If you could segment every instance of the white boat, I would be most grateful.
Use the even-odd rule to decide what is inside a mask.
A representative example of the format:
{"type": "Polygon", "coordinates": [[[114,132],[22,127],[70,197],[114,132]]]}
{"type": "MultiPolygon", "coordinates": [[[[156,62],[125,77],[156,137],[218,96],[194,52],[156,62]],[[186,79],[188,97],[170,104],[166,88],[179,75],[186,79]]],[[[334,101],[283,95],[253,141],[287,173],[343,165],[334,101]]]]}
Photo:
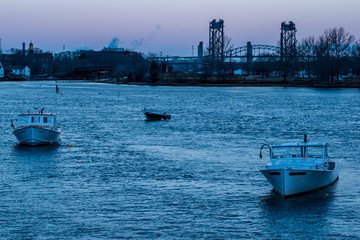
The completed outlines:
{"type": "Polygon", "coordinates": [[[59,142],[60,138],[61,130],[57,123],[56,119],[56,115],[52,113],[44,113],[42,109],[40,112],[32,113],[23,113],[18,115],[18,123],[16,127],[12,124],[14,130],[13,132],[20,144],[33,146],[36,145],[55,144],[59,142]]]}
{"type": "Polygon", "coordinates": [[[339,179],[339,172],[337,164],[333,161],[330,161],[328,157],[328,143],[307,142],[305,134],[305,141],[301,143],[291,143],[277,144],[270,146],[266,144],[263,145],[260,150],[260,157],[262,157],[261,151],[263,147],[267,146],[270,150],[270,161],[266,164],[266,168],[260,171],[266,178],[277,192],[281,194],[283,197],[287,197],[307,192],[318,190],[334,183],[339,179]]]}

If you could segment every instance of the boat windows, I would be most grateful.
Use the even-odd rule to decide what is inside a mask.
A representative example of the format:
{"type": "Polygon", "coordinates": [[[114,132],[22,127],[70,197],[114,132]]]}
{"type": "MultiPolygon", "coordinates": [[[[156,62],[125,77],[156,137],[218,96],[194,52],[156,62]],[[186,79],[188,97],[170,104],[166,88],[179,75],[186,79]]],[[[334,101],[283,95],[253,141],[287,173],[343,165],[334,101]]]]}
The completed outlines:
{"type": "Polygon", "coordinates": [[[28,116],[20,116],[19,119],[19,124],[23,124],[28,123],[28,116]]]}
{"type": "Polygon", "coordinates": [[[269,175],[280,175],[280,172],[269,172],[269,175]]]}
{"type": "Polygon", "coordinates": [[[303,146],[299,146],[301,147],[273,147],[272,150],[272,158],[289,158],[287,157],[294,158],[305,158],[303,159],[310,158],[323,158],[323,153],[324,149],[322,146],[316,147],[313,146],[309,147],[303,146]]]}
{"type": "Polygon", "coordinates": [[[308,147],[307,150],[307,157],[314,158],[322,158],[323,156],[323,147],[308,147]]]}
{"type": "Polygon", "coordinates": [[[272,158],[284,158],[288,156],[288,148],[286,147],[280,147],[274,148],[273,146],[272,151],[272,158]]]}
{"type": "Polygon", "coordinates": [[[290,147],[289,150],[290,157],[299,157],[297,158],[305,157],[305,149],[302,147],[290,147]]]}
{"type": "Polygon", "coordinates": [[[40,117],[38,116],[32,116],[31,119],[31,123],[39,123],[40,121],[40,117]]]}
{"type": "Polygon", "coordinates": [[[46,124],[51,124],[49,125],[53,124],[53,119],[55,119],[51,116],[45,116],[47,117],[43,117],[43,123],[46,124]]]}

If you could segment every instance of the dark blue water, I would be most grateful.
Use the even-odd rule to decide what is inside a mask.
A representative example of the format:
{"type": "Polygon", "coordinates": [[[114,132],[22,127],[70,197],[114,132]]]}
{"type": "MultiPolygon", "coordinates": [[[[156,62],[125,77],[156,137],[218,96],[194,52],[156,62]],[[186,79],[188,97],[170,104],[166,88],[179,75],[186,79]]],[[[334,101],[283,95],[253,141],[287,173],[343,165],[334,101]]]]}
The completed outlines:
{"type": "Polygon", "coordinates": [[[360,167],[360,118],[360,91],[356,89],[260,88],[227,88],[126,86],[85,83],[58,83],[63,95],[55,95],[55,82],[1,82],[0,87],[1,104],[0,134],[0,239],[112,239],[124,238],[143,239],[310,239],[360,239],[360,167]],[[267,159],[258,159],[259,148],[262,144],[289,141],[302,141],[305,132],[310,140],[330,142],[329,155],[340,164],[340,180],[333,186],[318,192],[284,200],[271,190],[271,186],[258,171],[265,165],[267,159]],[[24,147],[18,145],[10,127],[10,119],[15,119],[17,114],[42,105],[49,112],[56,112],[62,128],[62,142],[60,146],[40,147],[24,147]],[[173,115],[171,121],[153,122],[144,122],[143,107],[167,111],[173,115]]]}

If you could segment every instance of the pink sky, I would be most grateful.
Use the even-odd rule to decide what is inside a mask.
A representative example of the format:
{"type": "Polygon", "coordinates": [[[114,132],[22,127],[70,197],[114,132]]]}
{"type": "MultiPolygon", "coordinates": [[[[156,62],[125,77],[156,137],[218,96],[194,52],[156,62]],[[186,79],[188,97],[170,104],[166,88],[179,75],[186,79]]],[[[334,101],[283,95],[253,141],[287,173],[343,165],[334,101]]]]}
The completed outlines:
{"type": "Polygon", "coordinates": [[[213,1],[208,0],[75,0],[12,0],[1,3],[0,13],[2,49],[21,48],[24,41],[27,45],[32,40],[35,46],[46,51],[61,52],[64,44],[67,50],[73,50],[85,47],[100,51],[104,46],[108,46],[112,39],[116,37],[120,40],[119,47],[129,48],[146,54],[150,52],[184,56],[192,56],[192,45],[196,49],[199,41],[203,41],[207,46],[209,22],[213,19],[223,19],[225,23],[225,34],[232,38],[232,44],[236,47],[244,46],[248,40],[255,44],[261,44],[276,45],[279,40],[281,21],[292,21],[296,23],[298,40],[311,35],[319,36],[326,28],[342,26],[359,40],[360,36],[360,15],[358,11],[360,7],[360,0],[344,0],[340,1],[324,0],[232,0],[213,1]]]}

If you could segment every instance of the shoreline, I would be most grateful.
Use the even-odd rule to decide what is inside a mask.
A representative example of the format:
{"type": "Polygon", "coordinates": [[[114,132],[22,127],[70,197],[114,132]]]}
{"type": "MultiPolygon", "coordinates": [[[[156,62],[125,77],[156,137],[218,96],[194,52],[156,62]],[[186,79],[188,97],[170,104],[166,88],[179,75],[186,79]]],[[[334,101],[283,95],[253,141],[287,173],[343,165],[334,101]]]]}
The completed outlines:
{"type": "Polygon", "coordinates": [[[314,88],[360,88],[360,82],[357,83],[353,82],[334,82],[318,83],[310,82],[294,81],[290,81],[286,82],[280,81],[269,80],[269,82],[260,81],[256,82],[250,82],[248,81],[240,83],[176,83],[163,83],[159,82],[155,83],[151,83],[143,81],[126,81],[106,80],[102,81],[89,79],[55,79],[42,79],[20,80],[0,80],[0,82],[16,82],[39,81],[52,81],[62,83],[70,82],[73,83],[100,83],[120,85],[148,86],[162,86],[185,87],[291,87],[314,88]]]}
{"type": "Polygon", "coordinates": [[[227,83],[220,84],[222,83],[213,83],[195,84],[197,83],[189,84],[175,84],[165,83],[153,84],[145,82],[135,82],[119,83],[105,82],[104,83],[122,85],[139,85],[145,86],[143,85],[152,86],[163,86],[186,87],[291,87],[314,88],[360,88],[360,85],[354,84],[356,85],[348,84],[320,84],[288,83],[237,83],[233,84],[227,83]]]}

